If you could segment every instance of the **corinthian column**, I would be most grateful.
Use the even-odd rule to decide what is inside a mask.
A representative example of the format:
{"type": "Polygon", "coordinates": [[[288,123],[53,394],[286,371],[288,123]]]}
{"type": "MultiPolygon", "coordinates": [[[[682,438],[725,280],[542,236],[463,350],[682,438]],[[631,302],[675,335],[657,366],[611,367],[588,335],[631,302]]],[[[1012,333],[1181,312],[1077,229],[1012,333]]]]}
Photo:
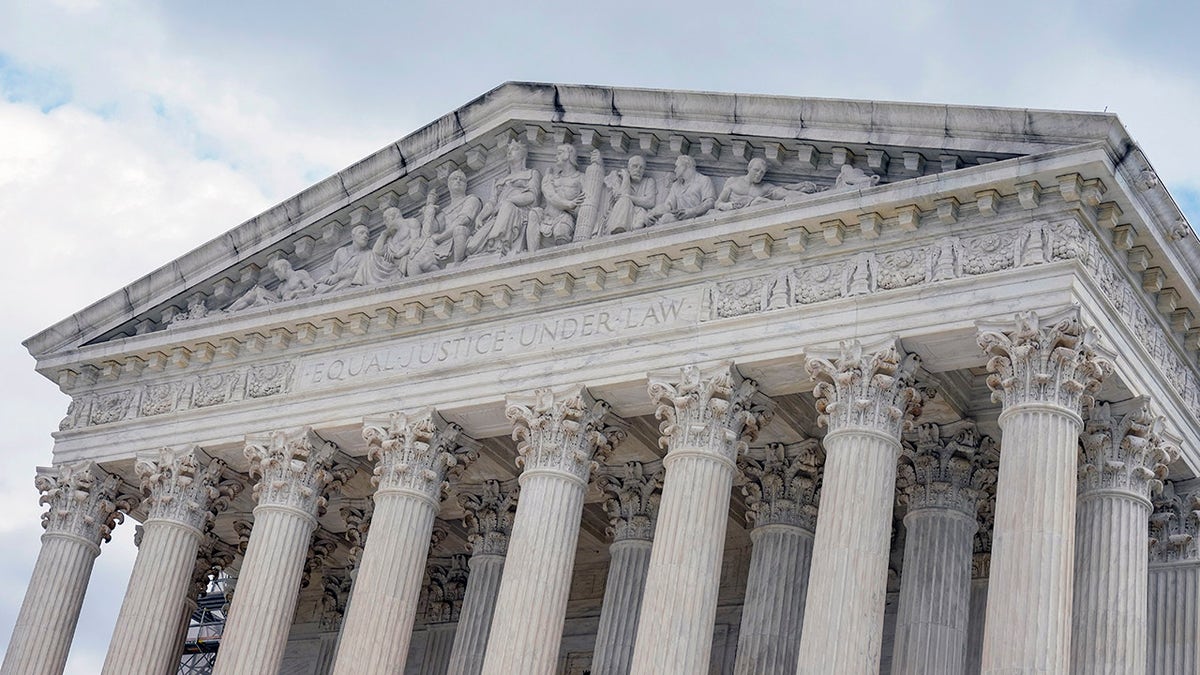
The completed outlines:
{"type": "Polygon", "coordinates": [[[804,610],[817,516],[820,480],[819,472],[824,460],[824,452],[816,439],[789,445],[772,444],[763,449],[750,449],[739,462],[745,481],[743,487],[748,507],[747,518],[755,524],[750,534],[752,549],[734,673],[738,675],[791,675],[796,669],[804,610]]]}
{"type": "Polygon", "coordinates": [[[988,356],[989,386],[1003,407],[999,420],[1002,436],[982,670],[985,675],[1032,673],[1065,673],[1069,670],[1076,498],[1076,469],[1083,398],[1096,388],[1112,366],[1095,352],[1096,334],[1079,323],[1076,308],[1043,319],[1032,313],[1018,314],[1015,324],[980,325],[979,344],[988,356]]]}
{"type": "Polygon", "coordinates": [[[850,675],[879,673],[897,460],[902,430],[919,411],[920,397],[911,384],[918,361],[915,356],[904,356],[894,344],[866,354],[858,341],[843,345],[834,359],[810,355],[805,366],[816,383],[818,423],[829,428],[823,442],[826,452],[820,514],[817,523],[797,672],[809,675],[850,675]]]}
{"type": "Polygon", "coordinates": [[[627,462],[622,468],[606,467],[597,481],[606,495],[605,508],[610,518],[610,562],[591,669],[592,675],[622,675],[629,672],[633,654],[638,620],[650,558],[655,521],[659,500],[657,492],[662,480],[662,471],[648,471],[641,462],[627,462]]]}
{"type": "Polygon", "coordinates": [[[691,674],[708,672],[725,536],[736,458],[770,415],[765,397],[757,394],[757,383],[742,377],[731,363],[726,362],[704,370],[692,365],[675,372],[650,373],[649,396],[657,404],[656,415],[661,421],[662,444],[666,445],[664,485],[636,641],[631,672],[644,675],[691,674]]]}
{"type": "Polygon", "coordinates": [[[146,499],[148,516],[143,525],[142,537],[124,601],[119,614],[102,672],[106,675],[155,675],[166,672],[179,665],[171,661],[176,656],[179,618],[195,600],[189,597],[203,531],[217,510],[222,510],[242,490],[239,482],[220,479],[226,464],[210,457],[199,448],[176,450],[166,448],[158,452],[139,455],[134,467],[146,499]]]}
{"type": "Polygon", "coordinates": [[[1149,410],[1147,398],[1134,401],[1132,409],[1122,416],[1114,413],[1108,403],[1098,403],[1090,408],[1081,439],[1076,527],[1075,592],[1072,617],[1071,668],[1078,675],[1113,673],[1132,675],[1146,672],[1148,555],[1148,525],[1152,507],[1150,493],[1160,491],[1167,464],[1177,459],[1177,450],[1165,443],[1158,432],[1159,421],[1149,410]]]}
{"type": "Polygon", "coordinates": [[[514,424],[514,438],[518,440],[518,464],[525,467],[520,477],[521,493],[482,672],[497,675],[541,675],[555,672],[564,622],[586,487],[597,456],[605,456],[624,433],[608,425],[609,407],[604,401],[595,401],[583,386],[574,386],[560,390],[538,389],[531,395],[510,395],[506,415],[514,424]]]}
{"type": "Polygon", "coordinates": [[[892,675],[961,675],[966,667],[974,541],[978,529],[977,510],[986,484],[995,483],[995,471],[982,468],[986,457],[994,453],[994,442],[979,435],[973,423],[965,422],[941,428],[934,424],[919,426],[913,443],[905,448],[899,469],[900,499],[907,505],[905,549],[892,666],[892,675]]]}
{"type": "Polygon", "coordinates": [[[0,672],[6,675],[57,675],[63,672],[94,562],[102,542],[109,540],[111,529],[123,517],[117,504],[120,479],[107,473],[91,461],[49,467],[38,467],[35,485],[42,495],[39,501],[49,507],[42,517],[42,524],[46,531],[42,538],[42,545],[0,672]]]}
{"type": "Polygon", "coordinates": [[[513,508],[515,504],[515,490],[506,490],[499,481],[490,480],[475,488],[461,488],[458,501],[464,510],[464,521],[472,554],[468,564],[470,570],[450,656],[448,675],[477,675],[482,671],[490,627],[496,605],[509,538],[513,524],[513,508]]]}
{"type": "Polygon", "coordinates": [[[252,673],[274,673],[279,670],[295,610],[310,542],[319,514],[326,504],[325,493],[353,475],[352,470],[332,469],[338,446],[324,440],[308,427],[292,432],[278,431],[269,436],[248,439],[244,454],[250,462],[251,475],[260,479],[253,489],[258,503],[254,510],[254,520],[214,670],[217,675],[240,675],[252,673]]]}
{"type": "Polygon", "coordinates": [[[398,412],[386,418],[364,420],[363,435],[370,445],[369,455],[378,461],[372,481],[377,486],[371,529],[356,576],[354,593],[371,601],[351,605],[347,610],[333,673],[361,675],[403,672],[407,659],[435,517],[448,473],[458,471],[477,456],[477,443],[463,435],[460,426],[445,422],[437,412],[426,408],[413,414],[398,412]]]}
{"type": "Polygon", "coordinates": [[[1162,493],[1154,501],[1155,509],[1151,516],[1148,609],[1148,675],[1170,675],[1200,672],[1200,586],[1200,492],[1177,493],[1172,481],[1166,481],[1162,493]]]}

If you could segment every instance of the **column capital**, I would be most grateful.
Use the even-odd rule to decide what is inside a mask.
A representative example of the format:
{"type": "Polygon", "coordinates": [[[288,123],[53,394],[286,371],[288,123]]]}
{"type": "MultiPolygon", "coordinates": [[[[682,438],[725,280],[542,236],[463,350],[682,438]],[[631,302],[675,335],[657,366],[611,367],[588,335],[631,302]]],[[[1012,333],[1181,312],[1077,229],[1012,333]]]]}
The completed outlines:
{"type": "Polygon", "coordinates": [[[459,619],[469,574],[468,557],[464,554],[457,554],[446,558],[437,558],[431,559],[427,568],[424,591],[425,599],[423,615],[426,623],[452,623],[459,619]]]}
{"type": "Polygon", "coordinates": [[[355,571],[349,567],[342,568],[327,568],[322,571],[322,596],[320,602],[321,611],[320,620],[321,627],[327,630],[336,630],[340,627],[345,614],[355,571]]]}
{"type": "Polygon", "coordinates": [[[1189,493],[1177,492],[1175,482],[1164,481],[1162,492],[1153,499],[1154,510],[1150,517],[1150,533],[1149,546],[1151,563],[1187,562],[1200,562],[1200,490],[1189,493]]]}
{"type": "Polygon", "coordinates": [[[695,365],[688,365],[678,369],[650,373],[648,392],[651,400],[657,404],[655,415],[660,421],[660,446],[672,453],[680,450],[699,451],[718,455],[732,465],[741,451],[757,437],[759,429],[771,420],[773,413],[770,400],[758,392],[757,382],[743,377],[731,362],[724,362],[705,368],[695,365]]]}
{"type": "Polygon", "coordinates": [[[1080,436],[1081,444],[1078,478],[1078,491],[1081,496],[1096,492],[1111,491],[1127,492],[1149,504],[1150,496],[1162,489],[1162,480],[1167,474],[1167,465],[1178,459],[1179,451],[1162,433],[1162,418],[1151,413],[1148,397],[1140,397],[1124,403],[1097,402],[1087,407],[1084,428],[1080,436]]]}
{"type": "Polygon", "coordinates": [[[414,493],[436,505],[447,486],[447,477],[456,475],[478,456],[478,443],[464,434],[460,425],[446,422],[438,412],[430,408],[423,408],[414,412],[395,412],[385,417],[364,419],[363,436],[369,445],[368,456],[377,462],[372,480],[378,493],[397,492],[414,493]]]}
{"type": "Polygon", "coordinates": [[[613,541],[638,540],[652,541],[664,473],[660,463],[643,464],[642,462],[631,461],[619,466],[604,466],[599,472],[597,483],[605,496],[604,507],[609,517],[610,524],[606,532],[613,541]]]}
{"type": "Polygon", "coordinates": [[[924,424],[915,427],[913,434],[903,445],[898,472],[898,485],[900,501],[907,505],[909,513],[928,508],[954,510],[974,519],[977,515],[980,501],[990,486],[993,493],[997,475],[994,461],[998,454],[997,444],[991,438],[980,434],[972,421],[965,420],[950,425],[924,424]]]}
{"type": "Polygon", "coordinates": [[[342,501],[338,511],[347,527],[342,536],[350,543],[347,568],[353,576],[361,559],[369,529],[374,507],[373,499],[350,499],[342,501]]]}
{"type": "Polygon", "coordinates": [[[112,529],[123,520],[124,514],[134,504],[124,504],[120,478],[107,472],[90,460],[37,468],[35,486],[42,494],[38,502],[49,507],[40,519],[47,534],[59,534],[77,537],[97,546],[110,540],[112,529]]]}
{"type": "Polygon", "coordinates": [[[239,481],[222,478],[227,465],[222,461],[211,457],[200,448],[192,446],[180,449],[164,448],[157,451],[137,454],[134,473],[139,477],[142,491],[146,498],[148,519],[162,519],[181,524],[200,531],[242,491],[243,487],[239,481]]]}
{"type": "Polygon", "coordinates": [[[994,401],[1001,403],[1006,410],[1018,405],[1038,405],[1061,407],[1080,415],[1082,406],[1099,387],[1105,376],[1113,370],[1111,362],[1098,346],[1098,335],[1093,327],[1085,326],[1079,321],[1079,307],[1072,307],[1042,317],[1034,312],[1020,312],[1010,322],[979,322],[978,344],[988,357],[987,368],[991,374],[987,380],[994,401]]]}
{"type": "Polygon", "coordinates": [[[626,436],[626,432],[613,424],[608,402],[594,399],[583,385],[574,385],[559,389],[540,388],[529,394],[514,394],[507,397],[506,417],[514,424],[513,437],[519,443],[517,463],[527,473],[531,471],[549,471],[567,474],[586,484],[592,469],[626,436]]]}
{"type": "Polygon", "coordinates": [[[210,532],[205,537],[200,543],[189,589],[189,600],[194,601],[205,591],[211,580],[215,578],[233,562],[235,556],[232,548],[210,532]]]}
{"type": "Polygon", "coordinates": [[[514,512],[517,495],[517,486],[507,488],[497,480],[488,480],[477,486],[461,486],[457,500],[464,511],[463,522],[468,532],[468,541],[474,555],[505,555],[514,520],[514,512]]]}
{"type": "Polygon", "coordinates": [[[830,433],[852,430],[878,432],[899,440],[901,433],[920,414],[923,398],[914,385],[916,372],[921,360],[914,354],[906,354],[900,347],[898,341],[891,339],[881,346],[868,348],[857,340],[840,343],[838,350],[813,351],[808,354],[805,368],[816,384],[813,392],[817,402],[818,424],[829,429],[830,433]]]}
{"type": "Polygon", "coordinates": [[[824,451],[817,439],[807,439],[797,443],[789,444],[772,443],[763,448],[750,448],[738,461],[742,476],[742,492],[746,496],[748,509],[745,517],[757,527],[776,524],[789,525],[815,532],[820,494],[821,470],[825,456],[824,451]]]}
{"type": "Polygon", "coordinates": [[[300,511],[314,518],[322,512],[326,504],[326,492],[353,476],[353,470],[334,466],[339,451],[337,445],[323,439],[308,426],[297,430],[278,431],[262,436],[248,437],[244,455],[250,462],[250,475],[259,479],[252,491],[259,505],[285,507],[300,511]]]}

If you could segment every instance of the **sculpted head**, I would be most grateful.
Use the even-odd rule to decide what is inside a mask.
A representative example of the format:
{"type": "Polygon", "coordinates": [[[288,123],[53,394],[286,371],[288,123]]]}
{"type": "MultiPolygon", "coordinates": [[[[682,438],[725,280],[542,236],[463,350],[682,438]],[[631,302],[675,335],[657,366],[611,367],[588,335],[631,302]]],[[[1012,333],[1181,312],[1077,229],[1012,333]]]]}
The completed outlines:
{"type": "Polygon", "coordinates": [[[455,169],[447,178],[447,187],[449,192],[452,197],[461,196],[466,193],[467,181],[464,171],[455,169]]]}
{"type": "Polygon", "coordinates": [[[767,169],[767,163],[765,159],[756,157],[749,162],[747,173],[748,178],[752,184],[757,184],[762,181],[767,169]]]}
{"type": "Polygon", "coordinates": [[[696,167],[694,159],[688,155],[680,155],[676,160],[674,173],[677,178],[689,178],[696,172],[696,167]]]}
{"type": "Polygon", "coordinates": [[[366,248],[369,240],[369,227],[360,224],[353,228],[351,234],[354,245],[360,248],[366,248]]]}
{"type": "Polygon", "coordinates": [[[401,218],[401,213],[399,209],[395,207],[387,207],[383,213],[383,218],[385,223],[390,224],[398,222],[401,218]]]}
{"type": "Polygon", "coordinates": [[[270,267],[275,276],[282,281],[284,281],[291,276],[293,269],[288,261],[282,257],[272,262],[270,267]]]}
{"type": "Polygon", "coordinates": [[[630,177],[634,181],[639,181],[643,178],[645,170],[645,159],[640,155],[634,155],[628,159],[627,165],[630,177]]]}
{"type": "Polygon", "coordinates": [[[577,151],[574,145],[566,144],[562,144],[557,147],[556,152],[556,162],[561,165],[568,162],[572,167],[578,168],[578,162],[577,151]]]}
{"type": "Polygon", "coordinates": [[[528,150],[524,143],[518,140],[511,140],[507,149],[507,157],[510,162],[519,162],[524,163],[527,157],[528,150]]]}

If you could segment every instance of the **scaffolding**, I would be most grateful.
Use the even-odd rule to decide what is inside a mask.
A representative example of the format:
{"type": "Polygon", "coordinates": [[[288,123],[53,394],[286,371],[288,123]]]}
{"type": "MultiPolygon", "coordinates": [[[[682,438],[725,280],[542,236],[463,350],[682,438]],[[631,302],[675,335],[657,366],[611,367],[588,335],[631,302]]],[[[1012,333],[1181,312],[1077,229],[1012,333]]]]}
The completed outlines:
{"type": "Polygon", "coordinates": [[[192,614],[184,643],[178,675],[211,675],[216,659],[226,619],[227,607],[227,589],[232,591],[233,579],[226,576],[220,576],[212,581],[205,591],[197,600],[197,608],[192,614]]]}

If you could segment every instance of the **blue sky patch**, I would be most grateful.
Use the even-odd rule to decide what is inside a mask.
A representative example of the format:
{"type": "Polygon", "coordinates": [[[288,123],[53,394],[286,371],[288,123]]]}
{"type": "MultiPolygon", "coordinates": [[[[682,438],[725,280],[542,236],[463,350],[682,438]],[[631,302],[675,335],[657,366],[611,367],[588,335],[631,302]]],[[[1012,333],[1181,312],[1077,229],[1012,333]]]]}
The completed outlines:
{"type": "Polygon", "coordinates": [[[48,70],[26,67],[18,64],[7,55],[0,51],[0,94],[5,100],[15,103],[26,103],[36,105],[43,113],[47,113],[69,102],[72,97],[72,89],[64,78],[48,70]]]}

